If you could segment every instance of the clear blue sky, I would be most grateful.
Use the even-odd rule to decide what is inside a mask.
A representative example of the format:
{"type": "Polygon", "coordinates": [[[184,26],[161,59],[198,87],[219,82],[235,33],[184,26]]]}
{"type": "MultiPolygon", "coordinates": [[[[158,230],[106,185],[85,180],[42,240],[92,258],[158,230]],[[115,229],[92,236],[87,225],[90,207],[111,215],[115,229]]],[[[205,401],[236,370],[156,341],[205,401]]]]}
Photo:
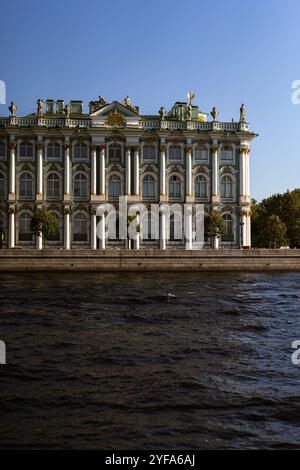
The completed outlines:
{"type": "MultiPolygon", "coordinates": [[[[245,103],[251,128],[261,135],[252,143],[251,168],[251,190],[253,197],[259,200],[273,193],[300,187],[300,107],[291,103],[291,82],[300,78],[300,0],[215,0],[211,2],[204,0],[113,0],[0,0],[0,78],[7,83],[7,103],[15,99],[20,114],[31,112],[36,108],[36,101],[39,97],[69,100],[82,99],[86,104],[101,95],[107,100],[123,99],[128,93],[135,104],[139,105],[142,113],[156,113],[161,105],[169,107],[177,100],[185,100],[187,90],[196,93],[196,101],[204,111],[210,111],[214,104],[220,112],[219,120],[237,119],[240,103],[245,103]]],[[[7,106],[0,105],[0,115],[7,114],[7,106]]]]}

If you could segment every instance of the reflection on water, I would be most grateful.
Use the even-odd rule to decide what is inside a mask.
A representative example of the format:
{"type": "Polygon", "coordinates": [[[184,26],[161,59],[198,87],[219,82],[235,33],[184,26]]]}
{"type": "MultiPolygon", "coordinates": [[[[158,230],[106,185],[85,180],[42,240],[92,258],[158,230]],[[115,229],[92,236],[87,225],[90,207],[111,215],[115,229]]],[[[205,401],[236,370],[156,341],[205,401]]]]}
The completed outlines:
{"type": "Polygon", "coordinates": [[[0,338],[7,343],[7,366],[0,366],[1,381],[0,390],[1,409],[0,448],[31,448],[166,449],[229,448],[300,448],[299,426],[300,422],[300,368],[291,364],[291,342],[300,338],[300,273],[269,274],[255,273],[208,273],[52,274],[31,274],[1,275],[0,306],[0,338]]]}

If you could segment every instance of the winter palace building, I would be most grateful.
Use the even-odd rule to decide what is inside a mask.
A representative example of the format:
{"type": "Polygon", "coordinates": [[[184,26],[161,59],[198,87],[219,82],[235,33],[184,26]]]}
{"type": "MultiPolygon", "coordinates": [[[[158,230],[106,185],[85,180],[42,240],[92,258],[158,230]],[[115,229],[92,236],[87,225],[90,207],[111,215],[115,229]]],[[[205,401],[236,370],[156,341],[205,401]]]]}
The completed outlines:
{"type": "MultiPolygon", "coordinates": [[[[205,213],[215,210],[219,210],[223,218],[225,231],[220,241],[220,247],[251,247],[249,168],[250,142],[257,135],[250,131],[245,116],[245,107],[241,106],[238,121],[222,122],[218,120],[218,113],[214,107],[209,115],[193,104],[194,94],[188,93],[188,102],[176,102],[169,112],[162,106],[157,115],[141,115],[138,107],[132,104],[128,95],[122,102],[114,101],[108,104],[102,97],[89,103],[89,112],[84,114],[82,101],[72,101],[66,106],[62,100],[38,100],[36,112],[25,116],[17,115],[17,106],[12,102],[9,108],[10,116],[0,118],[0,216],[1,244],[3,248],[34,247],[41,248],[41,238],[31,234],[31,218],[36,209],[44,207],[58,218],[58,230],[47,242],[48,246],[60,248],[127,248],[129,241],[107,236],[104,242],[97,235],[98,216],[97,207],[109,203],[117,208],[120,196],[126,196],[128,207],[133,204],[142,203],[148,207],[152,204],[203,204],[205,213]]],[[[177,222],[175,213],[170,215],[166,224],[166,212],[162,209],[159,213],[159,239],[141,238],[134,248],[192,248],[182,231],[179,236],[174,228],[177,222]]],[[[192,228],[194,214],[193,209],[190,213],[192,228]]],[[[209,240],[205,237],[205,246],[210,246],[209,240]]]]}

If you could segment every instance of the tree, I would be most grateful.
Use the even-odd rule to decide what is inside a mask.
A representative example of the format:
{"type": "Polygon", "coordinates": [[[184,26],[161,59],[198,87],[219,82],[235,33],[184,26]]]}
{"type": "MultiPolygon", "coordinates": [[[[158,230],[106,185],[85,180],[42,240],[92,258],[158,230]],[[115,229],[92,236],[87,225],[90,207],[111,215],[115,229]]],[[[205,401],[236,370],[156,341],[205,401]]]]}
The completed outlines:
{"type": "Polygon", "coordinates": [[[209,215],[205,218],[205,231],[208,236],[214,243],[214,248],[218,249],[218,245],[219,239],[224,233],[224,221],[222,217],[220,212],[217,210],[212,210],[209,215]]]}
{"type": "Polygon", "coordinates": [[[36,236],[42,236],[44,247],[46,247],[46,241],[48,237],[56,234],[58,229],[58,224],[57,217],[53,213],[49,212],[44,208],[40,209],[37,209],[31,220],[31,227],[32,233],[36,236]]]}
{"type": "Polygon", "coordinates": [[[287,245],[287,240],[286,236],[287,232],[287,227],[285,223],[281,221],[278,215],[273,214],[267,218],[264,228],[264,236],[265,242],[269,248],[278,248],[283,245],[287,245]]]}

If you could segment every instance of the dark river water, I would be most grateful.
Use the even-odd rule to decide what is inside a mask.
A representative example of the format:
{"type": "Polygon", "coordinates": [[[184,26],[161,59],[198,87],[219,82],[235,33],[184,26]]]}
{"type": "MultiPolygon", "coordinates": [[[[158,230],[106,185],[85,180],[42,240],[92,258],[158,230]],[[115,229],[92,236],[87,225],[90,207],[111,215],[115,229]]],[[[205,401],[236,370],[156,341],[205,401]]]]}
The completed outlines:
{"type": "Polygon", "coordinates": [[[94,449],[203,449],[300,448],[300,366],[291,364],[292,341],[300,338],[300,273],[142,273],[111,274],[95,273],[57,274],[31,274],[1,274],[0,305],[0,337],[7,345],[7,365],[0,365],[0,448],[51,449],[69,448],[94,449]]]}

